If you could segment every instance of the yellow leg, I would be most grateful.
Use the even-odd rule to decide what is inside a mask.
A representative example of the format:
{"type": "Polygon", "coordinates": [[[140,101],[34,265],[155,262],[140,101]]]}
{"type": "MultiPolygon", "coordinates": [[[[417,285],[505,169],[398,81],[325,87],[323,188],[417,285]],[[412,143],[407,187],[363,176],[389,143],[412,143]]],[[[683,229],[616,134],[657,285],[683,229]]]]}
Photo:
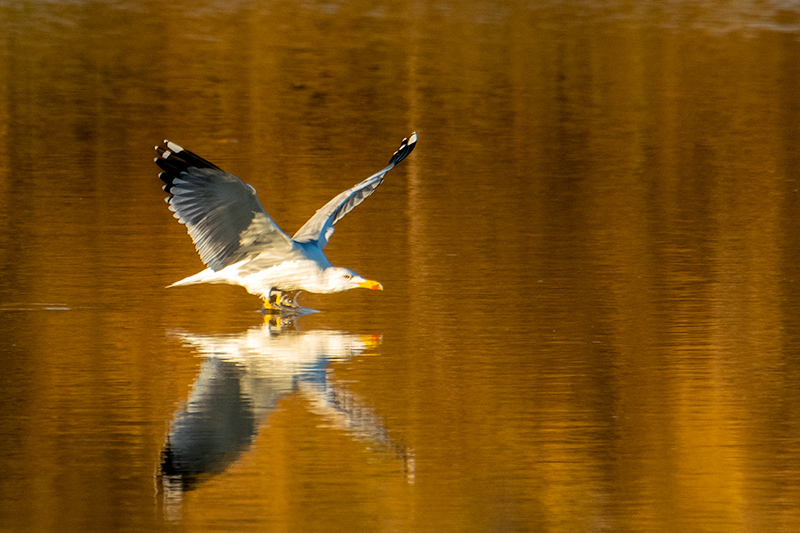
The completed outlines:
{"type": "Polygon", "coordinates": [[[265,299],[264,301],[263,299],[263,309],[268,312],[276,311],[280,311],[281,307],[269,301],[269,300],[265,299]]]}
{"type": "Polygon", "coordinates": [[[268,296],[262,298],[263,302],[264,310],[270,312],[280,311],[282,308],[280,300],[282,296],[281,291],[271,290],[268,296]]]}

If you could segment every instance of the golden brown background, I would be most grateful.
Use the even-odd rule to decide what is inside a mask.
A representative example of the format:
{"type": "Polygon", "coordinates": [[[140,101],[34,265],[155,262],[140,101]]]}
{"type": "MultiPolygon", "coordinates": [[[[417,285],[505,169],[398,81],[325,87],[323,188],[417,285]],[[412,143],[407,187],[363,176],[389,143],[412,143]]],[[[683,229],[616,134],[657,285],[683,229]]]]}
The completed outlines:
{"type": "Polygon", "coordinates": [[[793,2],[276,1],[28,1],[0,2],[0,497],[0,530],[373,531],[479,531],[794,532],[800,530],[800,289],[800,12],[793,2]],[[418,147],[377,193],[340,223],[327,251],[332,261],[382,282],[387,290],[304,297],[303,303],[324,312],[300,319],[300,331],[342,331],[384,339],[371,354],[329,364],[331,379],[360,398],[397,445],[414,451],[415,472],[410,478],[398,458],[323,418],[300,393],[288,391],[258,424],[258,435],[228,466],[169,503],[159,485],[159,457],[174,417],[195,389],[204,357],[176,338],[175,331],[234,337],[260,325],[259,300],[232,286],[163,287],[202,269],[189,238],[162,202],[151,146],[168,137],[254,184],[269,214],[291,234],[333,195],[381,168],[403,137],[417,130],[418,147]]]}

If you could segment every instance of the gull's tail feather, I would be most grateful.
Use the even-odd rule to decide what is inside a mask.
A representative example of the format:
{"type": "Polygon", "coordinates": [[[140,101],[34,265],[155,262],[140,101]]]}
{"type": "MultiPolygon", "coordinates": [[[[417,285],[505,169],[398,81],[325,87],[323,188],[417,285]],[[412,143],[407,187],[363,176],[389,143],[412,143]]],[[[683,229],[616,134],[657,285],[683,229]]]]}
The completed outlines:
{"type": "Polygon", "coordinates": [[[228,281],[220,278],[218,274],[210,268],[188,277],[167,286],[167,288],[181,286],[205,283],[227,283],[228,281]]]}

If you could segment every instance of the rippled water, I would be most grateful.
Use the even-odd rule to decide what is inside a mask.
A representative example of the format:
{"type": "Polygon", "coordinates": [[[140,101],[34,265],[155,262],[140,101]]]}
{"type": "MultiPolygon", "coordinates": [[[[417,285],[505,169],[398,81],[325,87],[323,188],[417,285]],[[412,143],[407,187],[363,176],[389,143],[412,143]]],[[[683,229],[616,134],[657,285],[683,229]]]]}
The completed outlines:
{"type": "Polygon", "coordinates": [[[800,267],[800,200],[800,13],[793,2],[719,3],[333,2],[21,2],[0,6],[0,439],[0,529],[12,531],[114,530],[309,531],[798,531],[800,524],[800,267]],[[290,323],[263,320],[258,299],[235,286],[164,287],[203,268],[188,236],[165,206],[151,147],[168,137],[253,184],[270,215],[290,234],[334,195],[383,167],[403,137],[417,130],[418,147],[370,198],[340,222],[326,252],[332,261],[383,283],[386,290],[300,296],[303,304],[321,311],[290,323]]]}

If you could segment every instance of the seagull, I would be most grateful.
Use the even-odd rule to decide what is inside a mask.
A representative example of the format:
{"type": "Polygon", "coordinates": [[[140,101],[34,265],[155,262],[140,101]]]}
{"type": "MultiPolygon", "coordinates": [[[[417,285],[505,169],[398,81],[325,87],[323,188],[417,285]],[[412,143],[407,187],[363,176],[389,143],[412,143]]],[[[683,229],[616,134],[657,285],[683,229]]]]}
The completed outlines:
{"type": "Polygon", "coordinates": [[[359,288],[384,290],[379,282],[367,279],[346,268],[333,266],[323,252],[334,230],[335,224],[370,195],[383,181],[385,175],[411,153],[417,141],[417,133],[403,140],[385,168],[336,196],[320,209],[291,237],[278,226],[262,207],[254,187],[168,139],[155,149],[159,155],[154,160],[161,170],[159,177],[164,183],[163,190],[170,195],[165,200],[177,220],[186,226],[202,261],[209,268],[172,284],[168,287],[207,283],[223,283],[243,286],[249,293],[262,297],[265,312],[282,312],[302,309],[296,302],[301,291],[328,294],[359,288]]]}

